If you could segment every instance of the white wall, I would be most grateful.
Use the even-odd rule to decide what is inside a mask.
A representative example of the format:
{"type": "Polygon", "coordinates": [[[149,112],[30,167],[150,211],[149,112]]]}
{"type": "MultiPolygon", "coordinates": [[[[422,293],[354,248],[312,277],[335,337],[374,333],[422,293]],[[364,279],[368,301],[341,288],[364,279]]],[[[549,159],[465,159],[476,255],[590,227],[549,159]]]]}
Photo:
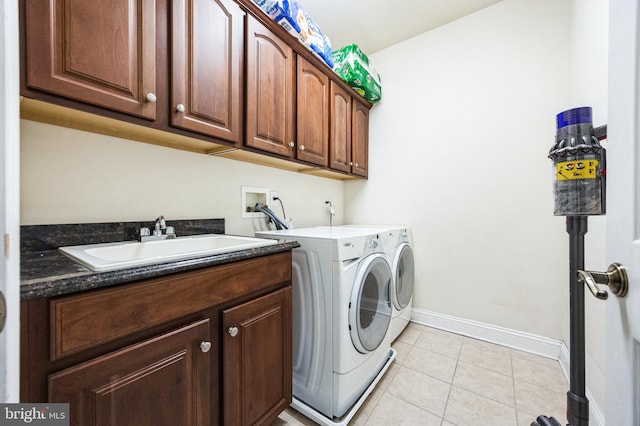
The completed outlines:
{"type": "MultiPolygon", "coordinates": [[[[595,126],[606,123],[608,0],[542,0],[538,1],[506,0],[480,12],[370,56],[383,78],[383,99],[371,112],[370,180],[366,182],[348,182],[345,186],[345,221],[367,223],[405,223],[413,228],[417,269],[414,305],[419,308],[563,340],[569,345],[568,290],[568,238],[562,217],[552,217],[552,162],[545,157],[555,137],[555,115],[566,109],[587,105],[593,107],[595,126]]],[[[587,295],[587,384],[594,404],[603,408],[604,324],[604,304],[587,295]]],[[[586,268],[604,270],[604,217],[590,218],[586,244],[586,268]]]]}
{"type": "MultiPolygon", "coordinates": [[[[153,220],[162,213],[169,222],[173,219],[208,218],[225,218],[227,233],[252,236],[255,229],[264,229],[264,220],[241,219],[241,189],[243,185],[268,188],[277,191],[284,204],[287,217],[292,217],[297,227],[329,224],[329,212],[324,203],[325,196],[331,199],[337,215],[334,221],[342,220],[344,183],[340,181],[293,173],[251,164],[146,144],[29,121],[21,120],[21,158],[22,165],[21,194],[21,221],[22,225],[33,224],[79,223],[110,221],[153,220]]],[[[280,206],[277,202],[272,209],[282,218],[280,206]]]]}
{"type": "Polygon", "coordinates": [[[568,322],[568,242],[563,218],[552,216],[552,163],[546,156],[555,138],[555,115],[568,107],[569,0],[506,0],[491,7],[373,55],[371,60],[382,76],[383,100],[371,111],[370,144],[370,180],[345,183],[345,222],[403,223],[412,227],[417,268],[414,305],[418,308],[563,340],[568,322]]]}

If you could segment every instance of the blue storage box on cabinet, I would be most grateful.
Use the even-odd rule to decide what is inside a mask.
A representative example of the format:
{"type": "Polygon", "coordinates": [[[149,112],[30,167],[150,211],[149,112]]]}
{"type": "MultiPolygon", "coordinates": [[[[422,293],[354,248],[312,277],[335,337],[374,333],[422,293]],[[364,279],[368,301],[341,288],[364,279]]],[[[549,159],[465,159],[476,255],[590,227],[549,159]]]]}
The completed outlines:
{"type": "Polygon", "coordinates": [[[295,37],[299,37],[300,29],[297,22],[294,18],[289,0],[253,0],[260,8],[276,22],[279,24],[295,37]]]}
{"type": "Polygon", "coordinates": [[[311,51],[319,57],[331,68],[333,68],[332,50],[329,38],[326,35],[303,9],[297,0],[253,0],[270,18],[279,24],[295,37],[311,51]]]}

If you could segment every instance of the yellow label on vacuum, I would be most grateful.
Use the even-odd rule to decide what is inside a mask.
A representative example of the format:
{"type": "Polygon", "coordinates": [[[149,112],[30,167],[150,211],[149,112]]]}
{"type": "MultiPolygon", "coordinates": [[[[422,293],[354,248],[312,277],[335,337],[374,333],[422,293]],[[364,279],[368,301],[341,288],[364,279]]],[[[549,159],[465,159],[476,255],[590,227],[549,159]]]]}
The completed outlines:
{"type": "Polygon", "coordinates": [[[566,180],[596,179],[597,175],[596,171],[598,164],[598,160],[592,159],[587,159],[583,160],[579,160],[556,163],[556,177],[557,181],[566,180]]]}

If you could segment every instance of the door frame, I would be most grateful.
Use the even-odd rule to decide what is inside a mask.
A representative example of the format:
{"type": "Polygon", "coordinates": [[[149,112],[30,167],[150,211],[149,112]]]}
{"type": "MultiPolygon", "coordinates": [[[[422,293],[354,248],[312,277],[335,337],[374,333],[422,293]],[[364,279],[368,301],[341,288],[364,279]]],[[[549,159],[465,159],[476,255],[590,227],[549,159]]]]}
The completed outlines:
{"type": "Polygon", "coordinates": [[[640,212],[638,180],[640,129],[637,124],[640,108],[639,100],[640,88],[640,55],[638,51],[640,44],[640,7],[637,0],[609,0],[609,65],[608,150],[607,201],[608,205],[606,237],[607,241],[606,258],[608,263],[618,262],[628,267],[629,281],[629,290],[624,300],[609,296],[606,307],[605,336],[607,359],[605,370],[605,414],[607,425],[631,426],[640,416],[638,378],[632,375],[640,369],[638,357],[639,345],[632,342],[640,336],[640,319],[636,305],[639,295],[638,285],[640,281],[639,254],[640,220],[634,216],[640,212]]]}
{"type": "Polygon", "coordinates": [[[20,187],[19,183],[20,173],[20,129],[19,60],[18,1],[10,0],[0,3],[0,56],[5,61],[0,71],[0,219],[0,236],[3,241],[0,265],[0,290],[5,296],[7,307],[7,319],[3,330],[0,334],[0,402],[14,403],[19,401],[20,318],[19,243],[20,219],[19,209],[20,201],[20,187]]]}

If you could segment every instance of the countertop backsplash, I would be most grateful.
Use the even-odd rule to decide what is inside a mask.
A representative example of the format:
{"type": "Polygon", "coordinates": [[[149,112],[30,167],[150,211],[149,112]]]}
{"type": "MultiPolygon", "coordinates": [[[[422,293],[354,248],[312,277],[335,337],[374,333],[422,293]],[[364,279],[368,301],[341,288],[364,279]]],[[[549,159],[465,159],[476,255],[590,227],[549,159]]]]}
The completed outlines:
{"type": "MultiPolygon", "coordinates": [[[[138,240],[140,228],[145,227],[153,230],[154,221],[146,222],[122,222],[100,223],[63,224],[41,225],[21,225],[21,254],[54,250],[60,247],[79,245],[138,240]]],[[[189,219],[187,220],[166,220],[167,226],[174,226],[177,237],[204,234],[225,234],[225,219],[189,219]]]]}

